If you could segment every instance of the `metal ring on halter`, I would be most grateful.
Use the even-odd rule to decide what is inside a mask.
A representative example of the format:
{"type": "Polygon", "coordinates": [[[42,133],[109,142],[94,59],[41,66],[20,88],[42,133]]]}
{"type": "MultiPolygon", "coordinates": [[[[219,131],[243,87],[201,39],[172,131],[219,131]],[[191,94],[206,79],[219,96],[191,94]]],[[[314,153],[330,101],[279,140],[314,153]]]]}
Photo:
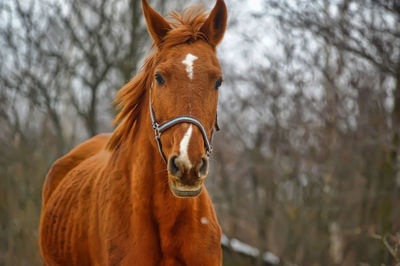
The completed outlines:
{"type": "MultiPolygon", "coordinates": [[[[199,129],[202,135],[205,144],[206,152],[207,157],[209,157],[213,151],[213,147],[209,139],[205,129],[201,122],[195,118],[187,116],[181,116],[170,120],[160,125],[156,120],[155,117],[154,111],[151,104],[151,85],[149,92],[149,106],[150,116],[152,121],[152,125],[155,133],[155,137],[159,151],[165,163],[167,163],[166,157],[162,150],[161,135],[163,132],[177,124],[182,123],[190,123],[196,125],[199,129]]],[[[216,121],[216,126],[217,131],[220,130],[216,121]]],[[[213,130],[211,136],[211,141],[213,136],[213,130]]]]}

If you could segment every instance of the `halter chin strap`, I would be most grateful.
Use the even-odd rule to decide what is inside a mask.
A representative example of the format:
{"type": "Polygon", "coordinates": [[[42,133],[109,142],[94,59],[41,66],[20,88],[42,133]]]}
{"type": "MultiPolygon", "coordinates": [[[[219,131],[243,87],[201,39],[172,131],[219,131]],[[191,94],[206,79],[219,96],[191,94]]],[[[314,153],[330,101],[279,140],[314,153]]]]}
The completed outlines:
{"type": "MultiPolygon", "coordinates": [[[[155,117],[154,111],[151,104],[151,87],[149,92],[149,109],[153,128],[155,133],[155,137],[159,151],[165,163],[167,163],[166,157],[162,149],[161,136],[163,132],[172,127],[178,124],[183,123],[189,123],[194,125],[198,127],[203,137],[204,142],[207,156],[208,157],[210,156],[213,150],[212,141],[214,130],[212,130],[210,141],[204,127],[201,122],[197,119],[192,117],[186,116],[180,116],[167,121],[161,124],[158,123],[155,117]]],[[[217,121],[217,117],[215,127],[216,131],[219,131],[219,127],[217,121]]]]}

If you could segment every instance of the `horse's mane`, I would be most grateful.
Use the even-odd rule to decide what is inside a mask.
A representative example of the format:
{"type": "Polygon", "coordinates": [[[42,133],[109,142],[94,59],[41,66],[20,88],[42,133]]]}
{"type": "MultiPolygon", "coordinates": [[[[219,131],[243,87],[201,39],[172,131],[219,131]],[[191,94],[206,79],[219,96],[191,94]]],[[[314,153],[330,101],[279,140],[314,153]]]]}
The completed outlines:
{"type": "MultiPolygon", "coordinates": [[[[117,110],[121,110],[115,118],[113,124],[117,126],[107,143],[107,149],[114,151],[118,149],[122,143],[127,142],[132,143],[138,123],[139,115],[143,104],[147,89],[151,86],[153,78],[152,74],[156,65],[157,55],[157,50],[147,57],[139,73],[130,81],[119,90],[114,100],[117,105],[117,110]]],[[[172,11],[168,19],[171,28],[167,34],[159,45],[158,49],[168,48],[173,46],[198,40],[208,41],[206,37],[200,30],[207,17],[207,12],[199,6],[193,6],[186,9],[180,13],[176,11],[172,11]]],[[[156,46],[153,44],[151,50],[156,46]]]]}

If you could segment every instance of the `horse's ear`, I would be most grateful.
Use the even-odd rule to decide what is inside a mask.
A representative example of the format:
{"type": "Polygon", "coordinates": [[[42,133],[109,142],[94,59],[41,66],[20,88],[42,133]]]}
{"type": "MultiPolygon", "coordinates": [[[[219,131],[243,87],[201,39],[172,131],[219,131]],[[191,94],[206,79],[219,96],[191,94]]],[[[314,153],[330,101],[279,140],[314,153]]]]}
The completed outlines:
{"type": "Polygon", "coordinates": [[[224,0],[217,0],[215,5],[209,16],[202,26],[199,32],[203,32],[208,39],[208,41],[213,47],[217,46],[222,39],[224,35],[226,29],[227,21],[227,9],[224,0]]]}
{"type": "Polygon", "coordinates": [[[148,30],[153,40],[156,45],[159,45],[163,38],[171,28],[168,22],[159,14],[153,9],[151,7],[148,3],[147,0],[142,0],[142,9],[145,17],[148,30]]]}

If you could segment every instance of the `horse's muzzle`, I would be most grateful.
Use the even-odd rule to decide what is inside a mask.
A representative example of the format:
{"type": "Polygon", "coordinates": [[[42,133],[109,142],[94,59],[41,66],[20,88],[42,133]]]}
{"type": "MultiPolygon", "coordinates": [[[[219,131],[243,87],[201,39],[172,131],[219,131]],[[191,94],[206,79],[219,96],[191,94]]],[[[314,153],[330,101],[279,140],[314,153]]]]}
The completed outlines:
{"type": "Polygon", "coordinates": [[[168,166],[169,182],[171,190],[175,196],[182,197],[192,197],[196,196],[200,194],[202,188],[202,184],[208,173],[208,160],[206,156],[202,157],[200,161],[195,164],[191,164],[186,161],[175,155],[171,155],[168,160],[168,166]]]}

